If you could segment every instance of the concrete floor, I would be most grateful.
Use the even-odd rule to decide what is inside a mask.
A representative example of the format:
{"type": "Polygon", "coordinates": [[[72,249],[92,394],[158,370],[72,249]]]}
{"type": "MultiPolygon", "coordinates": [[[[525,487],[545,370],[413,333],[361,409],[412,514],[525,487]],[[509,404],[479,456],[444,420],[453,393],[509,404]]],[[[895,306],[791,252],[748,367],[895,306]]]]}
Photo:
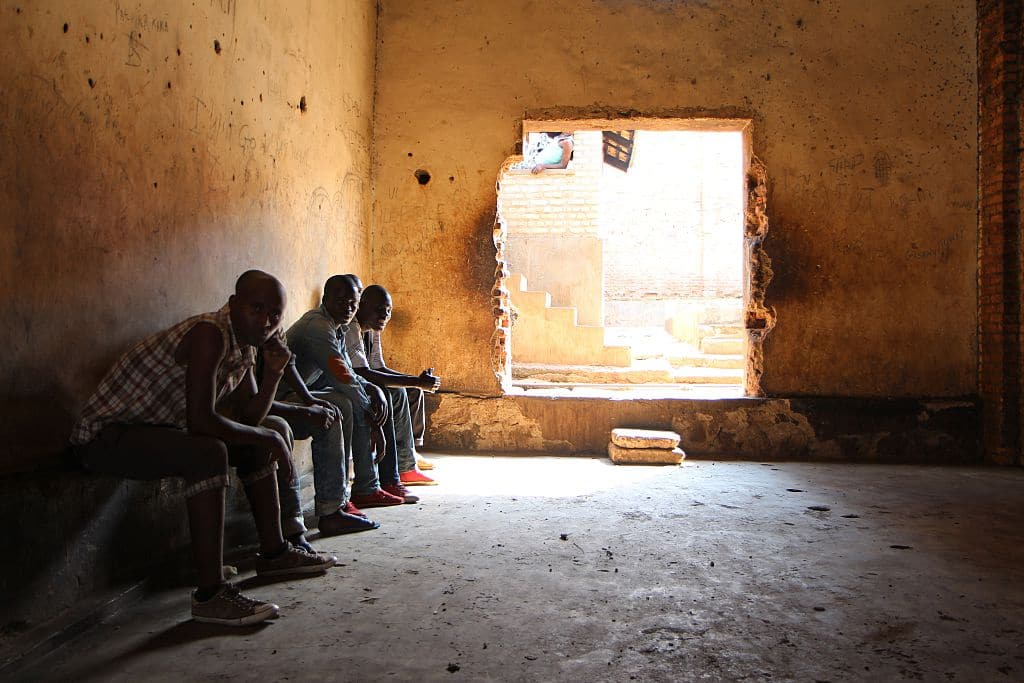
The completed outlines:
{"type": "Polygon", "coordinates": [[[28,680],[604,681],[775,680],[826,681],[1024,681],[1024,470],[978,468],[688,461],[680,468],[616,467],[604,459],[440,456],[436,473],[443,486],[424,490],[421,505],[375,511],[381,530],[314,543],[337,554],[342,564],[325,577],[260,586],[243,574],[251,594],[280,603],[281,619],[255,627],[234,630],[196,625],[188,619],[188,589],[180,588],[145,597],[13,677],[28,680]]]}

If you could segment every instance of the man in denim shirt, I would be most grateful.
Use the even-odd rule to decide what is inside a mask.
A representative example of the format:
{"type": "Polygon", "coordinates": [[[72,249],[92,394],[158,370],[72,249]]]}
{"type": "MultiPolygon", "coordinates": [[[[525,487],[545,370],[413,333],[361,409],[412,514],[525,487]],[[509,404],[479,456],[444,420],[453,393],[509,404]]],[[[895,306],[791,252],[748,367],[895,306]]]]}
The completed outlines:
{"type": "Polygon", "coordinates": [[[387,400],[380,389],[354,373],[344,341],[344,327],[352,321],[358,307],[359,291],[353,278],[336,274],[325,282],[321,306],[306,313],[288,329],[287,338],[289,348],[294,355],[298,375],[311,392],[339,405],[347,413],[345,402],[352,407],[351,436],[346,432],[345,447],[352,455],[355,471],[351,503],[360,508],[378,507],[418,502],[418,498],[410,494],[399,480],[394,424],[387,400]]]}

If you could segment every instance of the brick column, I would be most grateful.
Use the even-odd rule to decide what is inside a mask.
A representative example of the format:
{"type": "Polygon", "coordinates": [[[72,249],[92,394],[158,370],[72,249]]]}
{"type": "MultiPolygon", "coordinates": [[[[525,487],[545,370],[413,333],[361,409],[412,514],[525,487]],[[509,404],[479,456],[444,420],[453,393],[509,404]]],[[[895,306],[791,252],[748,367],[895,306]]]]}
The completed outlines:
{"type": "Polygon", "coordinates": [[[1022,0],[978,0],[978,87],[979,111],[979,386],[984,406],[983,423],[985,452],[988,458],[996,462],[1022,464],[1021,430],[1022,412],[1022,346],[1021,323],[1022,301],[1021,209],[1022,181],[1021,154],[1021,70],[1022,0]]]}

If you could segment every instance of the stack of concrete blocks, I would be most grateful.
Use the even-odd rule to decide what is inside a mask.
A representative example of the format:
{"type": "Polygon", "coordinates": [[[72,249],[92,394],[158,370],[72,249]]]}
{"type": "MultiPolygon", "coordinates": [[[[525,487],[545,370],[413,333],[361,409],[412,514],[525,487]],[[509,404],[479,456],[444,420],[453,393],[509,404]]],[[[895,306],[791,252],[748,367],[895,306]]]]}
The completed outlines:
{"type": "Polygon", "coordinates": [[[680,464],[685,457],[684,451],[679,447],[680,436],[673,432],[623,428],[612,429],[611,440],[608,446],[609,458],[616,464],[680,464]]]}

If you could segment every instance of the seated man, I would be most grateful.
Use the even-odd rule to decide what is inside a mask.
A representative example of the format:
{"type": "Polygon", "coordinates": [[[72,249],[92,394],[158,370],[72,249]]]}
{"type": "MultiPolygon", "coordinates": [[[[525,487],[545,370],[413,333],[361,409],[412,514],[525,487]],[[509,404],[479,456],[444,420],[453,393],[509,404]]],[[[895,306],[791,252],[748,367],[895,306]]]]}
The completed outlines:
{"type": "Polygon", "coordinates": [[[352,437],[345,443],[353,456],[355,471],[351,503],[358,507],[378,507],[418,502],[418,498],[410,494],[400,481],[397,466],[397,451],[394,444],[393,423],[390,418],[389,403],[380,389],[353,373],[341,328],[352,321],[358,302],[357,286],[352,278],[337,274],[325,282],[321,306],[304,314],[287,332],[288,345],[296,357],[296,369],[304,384],[312,391],[328,391],[327,400],[331,400],[331,390],[344,397],[351,406],[352,437]]]}
{"type": "Polygon", "coordinates": [[[222,579],[225,492],[229,466],[236,467],[251,506],[259,538],[256,572],[261,576],[319,574],[335,564],[336,558],[296,548],[282,538],[276,470],[290,463],[290,453],[278,432],[258,425],[265,418],[290,354],[275,336],[285,304],[285,292],[278,279],[259,271],[247,271],[237,281],[234,293],[219,311],[195,316],[146,339],[127,352],[108,373],[86,405],[70,437],[86,469],[136,479],[183,478],[198,586],[192,597],[192,616],[198,621],[229,625],[253,624],[278,615],[278,606],[246,597],[222,579]],[[264,362],[261,386],[257,389],[253,371],[257,347],[262,347],[264,362]],[[237,408],[235,420],[220,415],[215,406],[226,400],[237,408]]]}
{"type": "Polygon", "coordinates": [[[346,345],[349,350],[355,372],[368,381],[386,390],[392,409],[401,482],[406,485],[435,485],[436,481],[421,472],[417,466],[417,457],[408,389],[416,391],[418,407],[422,411],[422,390],[435,391],[440,387],[440,379],[434,376],[429,368],[416,377],[392,370],[386,366],[383,358],[380,334],[389,322],[392,311],[392,300],[386,289],[379,285],[371,285],[363,291],[354,322],[348,326],[346,334],[346,345]]]}

